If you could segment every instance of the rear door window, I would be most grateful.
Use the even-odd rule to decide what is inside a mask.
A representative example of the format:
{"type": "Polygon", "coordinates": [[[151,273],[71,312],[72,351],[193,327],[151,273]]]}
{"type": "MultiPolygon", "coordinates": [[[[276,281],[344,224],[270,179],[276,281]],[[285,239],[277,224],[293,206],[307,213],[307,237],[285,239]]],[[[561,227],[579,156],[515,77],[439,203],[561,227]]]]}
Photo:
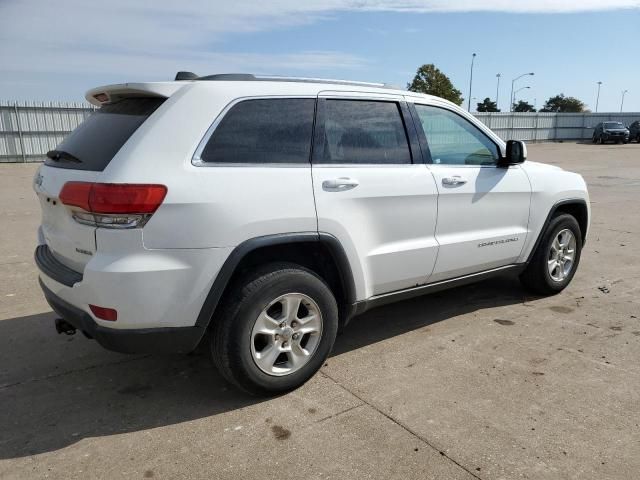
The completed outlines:
{"type": "Polygon", "coordinates": [[[55,158],[47,158],[45,164],[55,167],[91,171],[101,171],[105,169],[115,155],[133,134],[166,99],[162,98],[127,98],[112,104],[103,105],[79,126],[48,155],[55,158]]]}
{"type": "Polygon", "coordinates": [[[200,161],[207,163],[246,164],[300,164],[309,163],[315,105],[315,99],[301,98],[281,98],[277,99],[257,99],[241,101],[231,108],[216,127],[199,157],[200,161]]]}
{"type": "Polygon", "coordinates": [[[324,104],[324,122],[318,139],[320,143],[314,154],[314,163],[347,164],[410,164],[412,159],[408,140],[398,102],[358,100],[327,99],[324,104]]]}

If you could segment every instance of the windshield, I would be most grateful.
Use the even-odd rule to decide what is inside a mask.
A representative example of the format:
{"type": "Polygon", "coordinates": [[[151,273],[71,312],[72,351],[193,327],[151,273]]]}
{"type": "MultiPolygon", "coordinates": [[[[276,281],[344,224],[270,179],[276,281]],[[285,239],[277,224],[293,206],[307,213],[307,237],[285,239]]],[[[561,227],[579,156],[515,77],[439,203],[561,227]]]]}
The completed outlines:
{"type": "Polygon", "coordinates": [[[164,102],[165,98],[128,98],[115,103],[102,106],[91,115],[53,150],[48,152],[45,164],[56,167],[80,170],[101,171],[105,169],[111,160],[144,121],[164,102]]]}
{"type": "Polygon", "coordinates": [[[607,129],[623,129],[626,127],[620,122],[605,122],[604,124],[604,128],[607,129]]]}

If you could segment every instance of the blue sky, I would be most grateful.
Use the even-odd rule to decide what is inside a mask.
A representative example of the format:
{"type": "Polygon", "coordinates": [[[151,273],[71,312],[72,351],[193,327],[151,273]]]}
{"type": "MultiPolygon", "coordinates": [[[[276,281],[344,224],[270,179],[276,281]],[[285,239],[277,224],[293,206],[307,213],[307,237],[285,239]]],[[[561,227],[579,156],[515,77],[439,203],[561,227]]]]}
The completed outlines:
{"type": "Polygon", "coordinates": [[[201,0],[179,3],[172,0],[141,1],[113,0],[108,4],[81,0],[0,0],[0,100],[79,100],[91,86],[129,81],[170,79],[177,70],[185,69],[204,74],[234,71],[381,81],[405,87],[421,63],[433,63],[446,73],[468,99],[470,56],[476,52],[472,98],[496,97],[496,73],[501,73],[500,108],[507,109],[512,78],[529,71],[536,75],[518,80],[517,87],[531,86],[519,92],[518,97],[541,106],[549,96],[559,93],[578,97],[594,110],[598,80],[603,82],[598,111],[620,111],[621,91],[626,88],[624,111],[640,111],[640,59],[636,53],[640,30],[640,0],[522,0],[515,2],[504,0],[358,0],[289,0],[221,2],[201,0]]]}

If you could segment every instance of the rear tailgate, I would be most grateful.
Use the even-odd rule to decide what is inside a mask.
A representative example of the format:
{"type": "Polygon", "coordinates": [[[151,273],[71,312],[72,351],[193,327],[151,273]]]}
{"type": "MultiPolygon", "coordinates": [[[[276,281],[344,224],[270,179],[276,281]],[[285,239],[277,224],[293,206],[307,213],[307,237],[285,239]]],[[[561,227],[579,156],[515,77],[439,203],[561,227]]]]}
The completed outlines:
{"type": "Polygon", "coordinates": [[[84,268],[96,251],[95,226],[88,225],[85,217],[82,222],[74,218],[74,212],[78,212],[78,207],[70,207],[61,203],[60,195],[66,182],[100,182],[102,174],[116,154],[135,132],[167,98],[147,96],[145,97],[119,97],[116,101],[104,105],[88,118],[55,149],[48,153],[46,162],[39,170],[34,181],[34,189],[39,199],[42,211],[41,241],[46,244],[54,257],[61,263],[77,272],[83,272],[84,268]]]}
{"type": "Polygon", "coordinates": [[[39,170],[34,182],[34,189],[38,197],[42,209],[41,239],[49,248],[55,258],[68,267],[78,272],[83,272],[86,265],[96,250],[95,227],[81,224],[74,220],[70,210],[59,202],[59,195],[66,181],[83,181],[90,182],[95,181],[98,174],[94,172],[63,169],[43,165],[39,170]]]}

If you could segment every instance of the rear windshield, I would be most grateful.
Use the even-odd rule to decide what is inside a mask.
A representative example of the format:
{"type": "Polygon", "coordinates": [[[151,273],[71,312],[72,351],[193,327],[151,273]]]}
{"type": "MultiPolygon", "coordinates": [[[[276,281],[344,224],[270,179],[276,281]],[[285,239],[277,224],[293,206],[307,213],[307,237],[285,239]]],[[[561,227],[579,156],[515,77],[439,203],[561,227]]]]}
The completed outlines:
{"type": "Polygon", "coordinates": [[[47,154],[46,165],[79,170],[100,171],[104,170],[115,155],[137,129],[166,99],[155,98],[128,98],[115,103],[102,106],[79,126],[52,151],[47,154]]]}

